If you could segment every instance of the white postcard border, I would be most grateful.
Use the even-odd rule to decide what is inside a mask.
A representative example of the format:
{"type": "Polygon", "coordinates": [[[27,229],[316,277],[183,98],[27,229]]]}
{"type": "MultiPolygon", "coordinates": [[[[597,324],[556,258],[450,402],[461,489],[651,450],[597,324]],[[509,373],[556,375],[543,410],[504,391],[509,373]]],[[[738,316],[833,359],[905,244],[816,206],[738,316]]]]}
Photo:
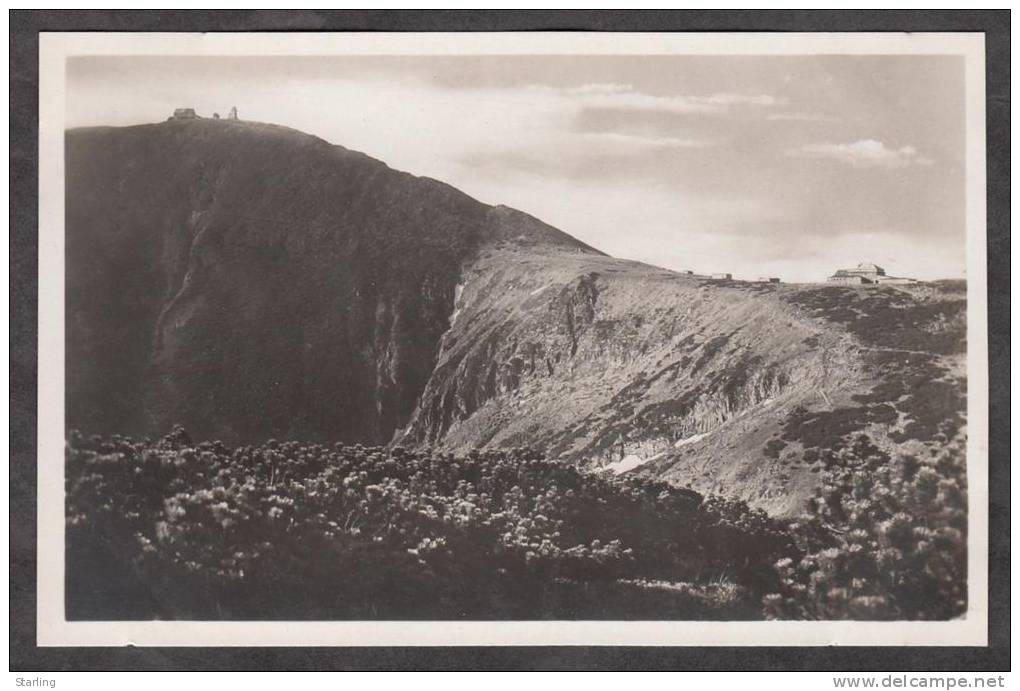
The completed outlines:
{"type": "Polygon", "coordinates": [[[441,33],[52,33],[40,33],[39,96],[39,296],[37,642],[39,646],[543,646],[552,645],[639,646],[921,646],[987,645],[988,605],[988,419],[984,36],[976,33],[441,33]],[[964,619],[945,622],[669,622],[627,621],[378,622],[69,622],[64,619],[64,178],[65,65],[69,56],[91,55],[389,55],[519,55],[542,54],[660,55],[669,54],[738,55],[956,54],[965,57],[966,75],[968,358],[968,456],[969,516],[968,611],[964,619]]]}

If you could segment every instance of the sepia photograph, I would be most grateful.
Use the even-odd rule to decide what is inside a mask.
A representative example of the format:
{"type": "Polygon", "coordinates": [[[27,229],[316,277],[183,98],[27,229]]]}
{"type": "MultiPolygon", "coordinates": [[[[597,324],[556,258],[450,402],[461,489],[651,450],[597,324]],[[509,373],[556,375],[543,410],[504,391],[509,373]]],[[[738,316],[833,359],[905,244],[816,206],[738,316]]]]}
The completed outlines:
{"type": "Polygon", "coordinates": [[[92,644],[218,642],[346,641],[577,642],[610,645],[978,644],[987,634],[987,321],[985,283],[983,42],[977,34],[613,35],[548,34],[43,35],[40,293],[42,347],[53,347],[52,370],[41,365],[40,464],[40,637],[92,644]]]}

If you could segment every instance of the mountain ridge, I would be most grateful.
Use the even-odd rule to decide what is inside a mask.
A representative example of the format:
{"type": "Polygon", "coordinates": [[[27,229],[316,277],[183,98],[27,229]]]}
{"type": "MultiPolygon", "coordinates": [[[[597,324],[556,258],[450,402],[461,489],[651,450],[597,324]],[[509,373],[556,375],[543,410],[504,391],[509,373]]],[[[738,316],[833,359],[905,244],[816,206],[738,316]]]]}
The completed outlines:
{"type": "Polygon", "coordinates": [[[270,437],[430,446],[462,452],[477,447],[538,446],[555,458],[596,467],[638,457],[634,470],[713,492],[731,494],[778,513],[796,513],[813,491],[826,454],[864,430],[880,445],[938,443],[959,416],[961,329],[960,285],[858,288],[713,281],[609,256],[521,211],[479,202],[443,182],[399,172],[369,156],[284,127],[242,121],[200,120],[128,127],[75,129],[67,132],[68,425],[91,432],[157,435],[179,422],[198,436],[253,443],[270,437]],[[952,399],[929,420],[887,362],[896,346],[912,346],[924,362],[900,363],[916,386],[933,387],[952,399]],[[913,422],[924,427],[900,441],[913,422]]]}

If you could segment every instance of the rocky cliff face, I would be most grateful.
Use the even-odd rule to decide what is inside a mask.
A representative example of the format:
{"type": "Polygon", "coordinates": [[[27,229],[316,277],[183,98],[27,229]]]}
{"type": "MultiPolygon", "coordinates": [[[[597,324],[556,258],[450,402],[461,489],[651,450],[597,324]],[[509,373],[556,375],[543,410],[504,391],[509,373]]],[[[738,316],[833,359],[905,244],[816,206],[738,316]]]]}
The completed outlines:
{"type": "Polygon", "coordinates": [[[615,259],[560,251],[534,252],[505,248],[483,253],[466,271],[453,325],[443,339],[439,359],[410,424],[396,436],[400,443],[434,445],[464,453],[476,446],[536,446],[567,462],[664,477],[703,491],[735,496],[778,513],[796,513],[814,490],[828,455],[862,432],[886,449],[905,444],[920,453],[924,444],[939,444],[937,428],[948,438],[959,432],[963,384],[959,379],[963,331],[962,284],[911,293],[893,289],[872,290],[714,281],[615,259]],[[945,398],[938,411],[922,411],[921,392],[905,397],[911,385],[936,386],[945,398]],[[911,419],[921,416],[929,422],[904,435],[911,419]]]}
{"type": "Polygon", "coordinates": [[[71,131],[67,137],[67,425],[91,432],[155,435],[180,422],[196,436],[241,443],[276,437],[330,441],[413,444],[464,452],[479,446],[531,446],[568,462],[655,475],[698,489],[740,497],[778,513],[794,513],[813,490],[827,455],[863,431],[878,445],[922,448],[963,433],[963,285],[930,285],[910,289],[801,286],[714,281],[608,257],[522,212],[482,204],[446,185],[391,170],[379,161],[284,128],[234,121],[195,121],[126,128],[71,131]]]}
{"type": "MultiPolygon", "coordinates": [[[[397,435],[402,443],[436,445],[462,452],[476,446],[537,446],[566,461],[605,466],[626,459],[641,466],[678,455],[682,450],[751,445],[753,434],[740,420],[754,420],[762,432],[796,401],[853,390],[862,378],[861,365],[846,334],[825,327],[780,300],[776,287],[755,292],[610,258],[562,252],[531,253],[504,249],[483,254],[466,272],[453,326],[443,339],[438,361],[409,427],[397,435]]],[[[767,432],[742,470],[748,475],[740,485],[762,492],[753,499],[766,500],[782,489],[772,481],[776,469],[762,461],[767,432]]],[[[684,481],[717,489],[724,483],[716,469],[701,468],[684,481]]],[[[710,454],[697,452],[708,463],[710,454]]]]}

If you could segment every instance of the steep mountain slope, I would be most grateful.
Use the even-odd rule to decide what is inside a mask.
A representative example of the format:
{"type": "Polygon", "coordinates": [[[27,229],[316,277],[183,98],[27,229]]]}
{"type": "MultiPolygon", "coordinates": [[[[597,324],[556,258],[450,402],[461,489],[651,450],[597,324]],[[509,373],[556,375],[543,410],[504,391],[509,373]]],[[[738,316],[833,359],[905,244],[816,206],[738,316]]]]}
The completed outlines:
{"type": "Polygon", "coordinates": [[[179,421],[199,435],[238,441],[280,436],[376,442],[386,440],[411,412],[432,369],[439,339],[446,330],[462,263],[480,245],[510,238],[518,245],[559,246],[582,252],[595,252],[574,239],[519,212],[483,205],[445,184],[391,170],[381,162],[286,128],[226,120],[197,120],[136,127],[77,130],[67,133],[67,423],[101,432],[153,434],[179,421]]]}
{"type": "Polygon", "coordinates": [[[778,513],[796,513],[813,492],[827,457],[864,431],[880,449],[906,445],[919,453],[963,432],[964,293],[962,284],[937,284],[908,289],[777,285],[708,280],[604,255],[523,213],[480,203],[444,184],[394,171],[374,159],[284,128],[243,122],[198,120],[129,128],[71,131],[67,138],[67,424],[85,431],[156,435],[181,422],[197,437],[247,443],[272,437],[427,446],[459,452],[481,447],[531,446],[567,462],[661,476],[696,489],[736,496],[778,513]]]}

